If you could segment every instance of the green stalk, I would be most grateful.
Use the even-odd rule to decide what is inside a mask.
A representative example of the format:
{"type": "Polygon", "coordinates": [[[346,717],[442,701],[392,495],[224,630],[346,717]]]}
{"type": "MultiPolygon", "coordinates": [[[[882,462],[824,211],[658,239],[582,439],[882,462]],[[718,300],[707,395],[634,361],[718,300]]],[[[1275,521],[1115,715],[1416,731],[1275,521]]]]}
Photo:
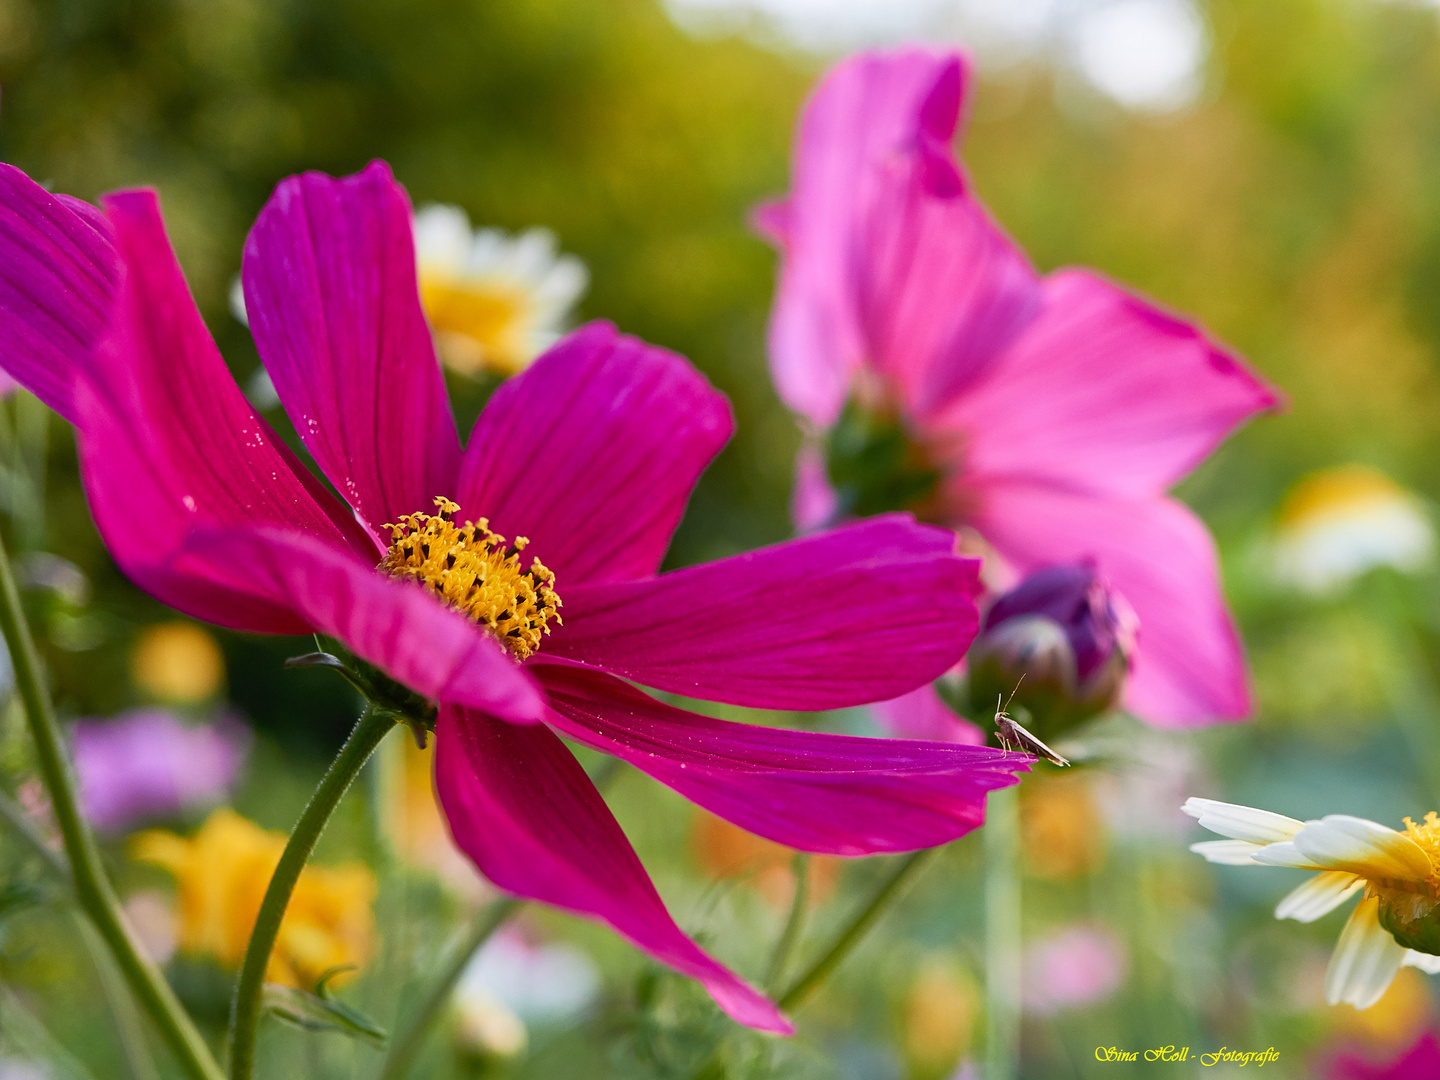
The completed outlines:
{"type": "MultiPolygon", "coordinates": [[[[159,1080],[145,1044],[143,1029],[133,1001],[128,994],[118,967],[91,922],[80,912],[70,909],[70,913],[91,956],[102,991],[110,1008],[131,1080],[159,1080]]],[[[0,815],[19,839],[42,861],[48,871],[68,887],[72,885],[70,869],[65,858],[50,848],[23,809],[7,795],[0,791],[0,815]]]]}
{"type": "Polygon", "coordinates": [[[1019,1059],[1021,898],[1019,867],[1019,814],[1018,787],[1008,787],[991,792],[984,837],[986,928],[986,1080],[1013,1080],[1018,1074],[1019,1059]]]}
{"type": "Polygon", "coordinates": [[[789,1010],[800,1006],[843,961],[877,921],[896,901],[909,881],[940,849],[930,848],[914,852],[902,859],[865,906],[840,933],[816,962],[790,986],[777,1002],[781,1009],[789,1010]]]}
{"type": "Polygon", "coordinates": [[[231,1049],[230,1080],[250,1080],[253,1072],[255,1041],[260,1017],[264,976],[290,897],[301,873],[330,816],[369,757],[401,717],[394,712],[369,703],[315,791],[296,824],[269,883],[248,944],[233,1001],[229,1040],[231,1049]]]}
{"type": "Polygon", "coordinates": [[[764,982],[767,991],[772,993],[777,990],[802,929],[808,904],[809,854],[798,851],[794,856],[792,872],[795,878],[795,889],[787,919],[776,945],[764,982]]]}
{"type": "Polygon", "coordinates": [[[35,746],[38,770],[46,789],[68,854],[77,899],[114,957],[130,987],[156,1025],[190,1080],[222,1080],[222,1073],[204,1041],[159,970],[134,940],[122,917],[118,899],[106,875],[95,839],[79,810],[76,789],[63,748],[63,742],[47,687],[40,676],[40,663],[24,617],[9,560],[0,541],[0,627],[9,648],[15,679],[35,746]]]}
{"type": "Polygon", "coordinates": [[[449,949],[441,973],[420,1005],[408,1019],[405,1028],[394,1041],[377,1080],[404,1080],[423,1046],[434,1020],[443,1010],[469,961],[491,936],[524,902],[513,898],[502,898],[492,902],[478,912],[459,940],[449,949]]]}

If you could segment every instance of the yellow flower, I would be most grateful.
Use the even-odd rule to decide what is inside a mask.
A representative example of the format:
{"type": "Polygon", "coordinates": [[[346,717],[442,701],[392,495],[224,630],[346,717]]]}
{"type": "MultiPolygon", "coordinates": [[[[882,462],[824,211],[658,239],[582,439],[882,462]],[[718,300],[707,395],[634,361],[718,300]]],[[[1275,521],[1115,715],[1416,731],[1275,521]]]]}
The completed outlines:
{"type": "Polygon", "coordinates": [[[455,206],[431,205],[420,209],[415,216],[415,239],[421,299],[445,364],[461,374],[475,376],[486,370],[506,377],[522,370],[563,333],[572,309],[589,284],[586,268],[577,257],[556,253],[554,236],[545,229],[531,229],[512,237],[496,229],[471,230],[466,212],[455,206]]]}
{"type": "Polygon", "coordinates": [[[434,740],[422,751],[411,738],[386,740],[377,753],[381,768],[385,833],[394,853],[409,866],[430,870],[465,901],[476,904],[492,898],[494,891],[453,843],[439,808],[432,783],[434,740]]]}
{"type": "MultiPolygon", "coordinates": [[[[225,968],[239,968],[266,888],[287,840],[283,834],[264,830],[226,807],[214,811],[194,836],[187,838],[159,829],[137,835],[132,842],[132,855],[139,861],[163,867],[175,877],[178,889],[179,947],[183,952],[213,957],[225,968]]],[[[364,964],[372,952],[374,932],[372,905],[377,890],[374,875],[366,866],[354,863],[333,867],[310,866],[301,872],[280,930],[266,975],[268,981],[309,989],[332,967],[364,964]]]]}
{"type": "Polygon", "coordinates": [[[1329,592],[1375,567],[1388,566],[1407,572],[1423,568],[1433,557],[1434,535],[1428,513],[1419,499],[1373,468],[1351,464],[1319,471],[1300,480],[1288,493],[1280,510],[1275,551],[1275,573],[1280,579],[1311,592],[1329,592]]]}
{"type": "Polygon", "coordinates": [[[1407,819],[1405,833],[1362,818],[1339,814],[1304,822],[1268,811],[1192,797],[1183,807],[1203,827],[1229,839],[1196,843],[1190,848],[1211,862],[1229,865],[1268,865],[1301,868],[1319,872],[1285,897],[1276,908],[1275,916],[1309,923],[1329,913],[1357,892],[1364,892],[1341,933],[1326,976],[1326,999],[1331,1005],[1346,1003],[1363,1010],[1378,1002],[1403,966],[1415,967],[1430,974],[1440,973],[1440,817],[1431,812],[1419,826],[1407,819]]]}
{"type": "Polygon", "coordinates": [[[131,661],[132,676],[138,688],[157,699],[174,704],[196,704],[205,701],[219,694],[225,677],[225,666],[222,652],[213,635],[197,624],[186,621],[174,621],[149,626],[140,633],[132,650],[131,661]]]}
{"type": "Polygon", "coordinates": [[[948,1072],[969,1048],[980,1005],[978,992],[972,980],[943,960],[936,957],[923,965],[905,998],[903,1013],[904,1044],[907,1055],[921,1073],[928,1075],[948,1072]]]}
{"type": "Polygon", "coordinates": [[[1076,775],[1036,777],[1022,789],[1020,808],[1022,847],[1027,872],[1034,877],[1053,880],[1063,880],[1081,876],[1097,868],[1105,857],[1105,837],[1103,825],[1086,776],[1076,775]]]}

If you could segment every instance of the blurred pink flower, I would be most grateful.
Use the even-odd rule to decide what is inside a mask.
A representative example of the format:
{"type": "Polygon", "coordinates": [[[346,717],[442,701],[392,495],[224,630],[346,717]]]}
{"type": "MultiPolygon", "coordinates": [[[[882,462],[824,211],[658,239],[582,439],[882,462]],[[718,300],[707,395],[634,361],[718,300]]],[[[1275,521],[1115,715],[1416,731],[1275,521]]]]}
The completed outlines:
{"type": "Polygon", "coordinates": [[[975,632],[978,562],[955,556],[951,534],[898,513],[700,566],[657,573],[696,481],[733,432],[730,405],[684,358],[594,323],[571,334],[493,394],[463,449],[418,293],[410,200],[382,161],[346,179],[311,173],[283,180],[249,234],[242,269],[246,308],[259,353],[306,449],[346,501],[332,495],[253,409],[232,379],[190,295],[152,190],[109,194],[104,211],[49,193],[7,165],[0,176],[0,328],[8,370],[75,425],[89,507],[110,552],[129,577],[157,598],[193,616],[251,633],[326,633],[403,685],[437,703],[435,788],[456,843],[496,887],[606,923],[655,958],[699,980],[735,1020],[771,1031],[792,1030],[775,1004],[707,954],[677,926],[616,820],[559,734],[619,757],[735,824],[795,849],[852,856],[933,847],[981,825],[987,791],[1014,783],[1031,758],[982,748],[860,739],[723,721],[673,708],[631,684],[755,708],[809,710],[851,706],[903,693],[952,667],[975,632]]]}
{"type": "MultiPolygon", "coordinates": [[[[1182,726],[1243,718],[1251,706],[1241,648],[1221,594],[1214,543],[1201,521],[1166,491],[1209,455],[1240,422],[1278,403],[1278,395],[1241,361],[1192,325],[1090,270],[1069,268],[1041,277],[974,195],[952,149],[969,79],[968,65],[958,53],[911,49],[854,56],[833,68],[810,99],[800,122],[790,195],[758,212],[756,221],[781,247],[784,259],[768,338],[774,379],[784,401],[818,430],[876,436],[915,497],[907,503],[934,520],[976,529],[996,553],[1002,586],[1042,567],[1091,560],[1135,610],[1143,628],[1139,659],[1125,689],[1126,706],[1159,725],[1182,726]]],[[[799,523],[814,524],[826,477],[802,457],[799,523]]],[[[837,506],[865,513],[867,489],[841,485],[837,506]]]]}
{"type": "Polygon", "coordinates": [[[94,826],[104,831],[119,832],[142,820],[167,816],[225,801],[244,761],[251,738],[247,727],[229,717],[204,725],[185,723],[164,710],[134,710],[107,720],[81,720],[73,728],[74,759],[83,811],[94,826]]]}
{"type": "Polygon", "coordinates": [[[1034,1013],[1047,1014],[1097,1003],[1111,996],[1123,983],[1126,967],[1123,949],[1112,933],[1100,927],[1076,925],[1032,944],[1026,950],[1022,978],[1023,1007],[1034,1013]]]}
{"type": "Polygon", "coordinates": [[[1410,1049],[1389,1063],[1376,1063],[1356,1054],[1348,1053],[1337,1055],[1331,1062],[1325,1074],[1327,1080],[1435,1080],[1440,1077],[1440,1040],[1434,1032],[1425,1032],[1410,1049]]]}

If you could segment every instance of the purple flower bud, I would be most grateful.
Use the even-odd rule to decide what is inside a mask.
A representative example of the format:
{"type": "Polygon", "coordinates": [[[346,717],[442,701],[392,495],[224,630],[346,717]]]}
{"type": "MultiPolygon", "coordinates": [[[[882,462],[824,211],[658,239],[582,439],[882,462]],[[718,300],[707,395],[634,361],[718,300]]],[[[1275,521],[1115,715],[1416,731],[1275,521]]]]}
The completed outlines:
{"type": "Polygon", "coordinates": [[[1026,711],[1036,731],[1052,735],[1117,705],[1136,647],[1139,621],[1123,597],[1112,591],[1091,562],[1047,567],[1031,574],[990,606],[968,657],[970,706],[979,713],[994,708],[997,695],[1004,699],[1015,691],[1015,704],[1026,711]]]}

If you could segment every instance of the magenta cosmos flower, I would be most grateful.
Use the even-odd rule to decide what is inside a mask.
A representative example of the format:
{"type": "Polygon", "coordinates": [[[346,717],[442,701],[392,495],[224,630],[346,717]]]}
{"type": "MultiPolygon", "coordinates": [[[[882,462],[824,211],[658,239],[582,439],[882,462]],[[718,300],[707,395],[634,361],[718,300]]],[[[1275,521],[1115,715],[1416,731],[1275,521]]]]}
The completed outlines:
{"type": "Polygon", "coordinates": [[[462,450],[418,296],[408,198],[382,162],[342,181],[313,173],[283,181],[255,224],[244,253],[243,282],[257,348],[301,439],[346,503],[334,498],[249,407],[204,327],[167,240],[155,194],[141,190],[107,196],[103,215],[0,166],[0,337],[8,370],[74,423],[90,509],[111,553],[134,582],[177,610],[243,631],[329,634],[403,684],[438,702],[436,788],[456,842],[495,885],[605,922],[656,958],[701,981],[731,1017],[761,1029],[790,1030],[775,1005],[701,951],[675,924],[613,817],[558,734],[618,756],[740,827],[795,848],[850,856],[915,849],[948,841],[981,824],[985,791],[1012,783],[1029,758],[982,749],[858,739],[723,722],[672,708],[630,684],[763,709],[827,709],[890,697],[935,677],[957,660],[975,631],[977,563],[952,554],[953,536],[898,514],[690,569],[656,574],[696,479],[732,433],[729,405],[683,358],[594,324],[577,331],[496,392],[462,450]]]}
{"type": "Polygon", "coordinates": [[[1140,616],[1140,656],[1126,690],[1126,705],[1159,724],[1189,725],[1246,716],[1250,701],[1241,649],[1221,594],[1214,545],[1202,523],[1167,492],[1248,416],[1277,404],[1277,395],[1241,362],[1193,326],[1087,269],[1063,269],[1042,278],[976,199],[951,148],[969,79],[965,61],[955,53],[911,50],[855,56],[833,69],[810,99],[800,122],[791,194],[758,214],[760,223],[783,248],[783,267],[769,335],[774,379],[785,402],[830,440],[829,483],[812,444],[801,464],[796,516],[869,512],[836,475],[836,423],[859,416],[874,429],[890,417],[907,446],[903,453],[890,446],[906,501],[930,518],[979,535],[993,561],[986,580],[1004,588],[1034,569],[1091,560],[1140,616]]]}
{"type": "Polygon", "coordinates": [[[1440,1038],[1432,1031],[1425,1031],[1410,1048],[1389,1063],[1377,1063],[1360,1054],[1348,1053],[1337,1055],[1331,1062],[1326,1072],[1327,1080],[1434,1080],[1440,1076],[1440,1038]]]}

